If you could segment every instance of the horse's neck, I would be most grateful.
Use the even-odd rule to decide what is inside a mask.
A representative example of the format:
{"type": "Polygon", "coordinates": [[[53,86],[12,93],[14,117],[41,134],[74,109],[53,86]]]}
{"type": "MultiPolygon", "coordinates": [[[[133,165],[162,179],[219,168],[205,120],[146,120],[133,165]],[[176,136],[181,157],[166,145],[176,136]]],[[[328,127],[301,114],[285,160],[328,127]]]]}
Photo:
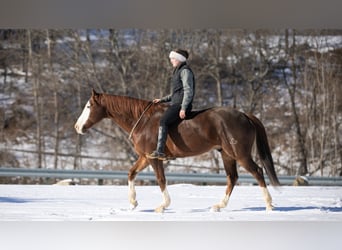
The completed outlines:
{"type": "MultiPolygon", "coordinates": [[[[139,104],[139,100],[130,98],[129,97],[115,96],[107,96],[106,101],[107,111],[109,118],[110,118],[119,126],[127,132],[130,132],[136,122],[139,118],[140,114],[144,111],[136,110],[132,110],[138,106],[139,104]]],[[[145,101],[140,101],[143,102],[145,101]]]]}

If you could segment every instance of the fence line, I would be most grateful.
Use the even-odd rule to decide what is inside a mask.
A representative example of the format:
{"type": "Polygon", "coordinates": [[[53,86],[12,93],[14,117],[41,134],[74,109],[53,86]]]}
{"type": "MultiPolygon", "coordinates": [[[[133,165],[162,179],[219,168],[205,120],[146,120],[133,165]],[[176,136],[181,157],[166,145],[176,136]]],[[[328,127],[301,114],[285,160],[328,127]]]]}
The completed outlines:
{"type": "MultiPolygon", "coordinates": [[[[126,163],[130,161],[125,158],[117,158],[101,156],[84,155],[80,155],[64,153],[58,152],[57,156],[66,157],[75,157],[87,159],[105,160],[112,161],[122,162],[126,163]]],[[[195,164],[188,165],[176,163],[172,162],[172,163],[165,164],[166,166],[183,167],[187,168],[188,167],[192,169],[198,169],[211,170],[214,168],[202,165],[193,165],[195,164]]],[[[17,149],[13,148],[5,149],[8,151],[12,151],[25,153],[32,154],[39,154],[39,153],[39,152],[35,150],[17,149]]],[[[54,156],[55,154],[54,152],[44,151],[40,153],[44,155],[54,156]]],[[[220,166],[219,170],[224,170],[224,168],[220,166]]]]}
{"type": "MultiPolygon", "coordinates": [[[[6,168],[2,167],[0,170],[0,176],[5,177],[15,177],[44,178],[79,179],[95,179],[102,180],[106,179],[119,180],[127,180],[127,171],[118,171],[96,170],[72,170],[50,169],[44,169],[12,168],[6,168]]],[[[183,183],[210,184],[226,184],[226,176],[223,174],[201,173],[185,173],[165,172],[168,181],[183,183]]],[[[309,185],[318,186],[342,186],[342,177],[317,177],[309,176],[305,177],[308,181],[309,185]]],[[[257,183],[255,179],[250,175],[245,174],[239,176],[238,183],[243,184],[256,185],[257,183]]],[[[143,171],[137,175],[137,180],[141,180],[156,181],[155,176],[153,172],[147,172],[143,171]]],[[[294,176],[279,176],[280,183],[283,185],[292,185],[296,177],[294,176]]],[[[265,181],[269,183],[267,176],[265,181]]]]}
{"type": "MultiPolygon", "coordinates": [[[[100,156],[81,155],[63,153],[59,152],[58,153],[57,155],[63,157],[74,157],[92,159],[97,159],[115,161],[120,161],[124,162],[128,160],[127,159],[119,158],[108,157],[100,156]]],[[[7,149],[5,150],[12,151],[21,152],[25,153],[38,154],[39,152],[34,150],[16,149],[7,149]]],[[[42,151],[41,154],[48,155],[55,155],[55,153],[54,152],[42,151]]]]}

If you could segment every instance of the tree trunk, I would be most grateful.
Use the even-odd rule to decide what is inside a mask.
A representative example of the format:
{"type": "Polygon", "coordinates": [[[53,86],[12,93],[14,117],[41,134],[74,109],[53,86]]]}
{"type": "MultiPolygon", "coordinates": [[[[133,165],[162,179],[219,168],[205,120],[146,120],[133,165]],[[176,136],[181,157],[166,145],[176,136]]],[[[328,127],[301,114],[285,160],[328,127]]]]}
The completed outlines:
{"type": "MultiPolygon", "coordinates": [[[[296,74],[297,69],[295,59],[295,51],[296,46],[295,33],[293,35],[293,40],[292,49],[294,49],[290,52],[290,61],[292,61],[292,69],[293,83],[288,83],[285,71],[285,68],[283,68],[283,72],[284,82],[287,88],[290,98],[292,112],[294,120],[294,124],[296,129],[296,136],[299,149],[300,166],[299,167],[296,174],[299,175],[305,175],[308,173],[307,164],[307,156],[305,144],[305,138],[302,132],[301,126],[298,113],[297,112],[296,104],[297,80],[297,72],[296,74]]],[[[289,48],[286,48],[286,51],[289,51],[289,48]]],[[[289,42],[286,42],[287,46],[288,46],[289,42]]],[[[288,34],[287,37],[289,39],[288,34]]]]}
{"type": "Polygon", "coordinates": [[[94,76],[95,82],[99,91],[104,92],[104,91],[98,78],[98,76],[96,64],[95,59],[92,54],[91,44],[90,33],[88,29],[86,32],[87,48],[87,52],[86,54],[89,61],[91,63],[94,76]]]}
{"type": "MultiPolygon", "coordinates": [[[[81,135],[77,134],[76,135],[76,141],[75,146],[76,144],[73,166],[74,169],[78,169],[81,167],[82,161],[81,154],[82,148],[82,144],[81,135]]],[[[78,31],[74,31],[73,35],[75,39],[74,46],[75,55],[74,59],[74,63],[76,66],[76,68],[78,68],[79,60],[79,51],[81,46],[80,45],[80,38],[78,34],[76,32],[78,31]]],[[[80,81],[76,81],[76,87],[77,91],[76,94],[77,105],[80,111],[82,109],[81,88],[81,83],[80,81]]]]}
{"type": "MultiPolygon", "coordinates": [[[[41,127],[41,110],[39,100],[40,79],[41,71],[40,73],[41,67],[41,58],[38,56],[37,58],[37,72],[35,72],[33,80],[33,87],[34,105],[36,117],[36,140],[37,162],[37,166],[38,168],[42,168],[42,148],[41,127]]],[[[36,71],[36,70],[33,70],[33,61],[32,46],[32,42],[31,31],[27,29],[28,54],[28,57],[29,67],[28,71],[36,71]]]]}
{"type": "Polygon", "coordinates": [[[53,69],[51,53],[51,50],[52,42],[50,38],[49,30],[47,28],[46,33],[47,48],[48,68],[51,81],[52,79],[54,94],[53,92],[54,102],[54,135],[55,139],[54,152],[54,169],[58,169],[59,146],[59,138],[60,140],[59,131],[59,112],[58,91],[58,85],[57,80],[54,74],[53,69]]]}

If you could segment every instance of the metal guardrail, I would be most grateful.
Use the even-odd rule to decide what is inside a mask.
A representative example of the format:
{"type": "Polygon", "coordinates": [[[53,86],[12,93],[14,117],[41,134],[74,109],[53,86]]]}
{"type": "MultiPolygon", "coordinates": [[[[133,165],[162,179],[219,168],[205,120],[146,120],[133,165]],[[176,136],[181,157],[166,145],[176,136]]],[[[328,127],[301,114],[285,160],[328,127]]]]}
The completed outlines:
{"type": "MultiPolygon", "coordinates": [[[[47,178],[74,179],[97,179],[101,180],[108,179],[127,180],[127,171],[116,171],[94,170],[71,170],[49,169],[39,169],[17,168],[0,168],[0,176],[5,177],[21,177],[38,178],[43,177],[47,178]]],[[[182,173],[166,172],[165,174],[168,181],[183,183],[218,184],[226,184],[226,176],[223,174],[199,173],[182,173]]],[[[342,177],[319,177],[307,176],[306,178],[310,186],[342,186],[342,177]]],[[[239,176],[238,183],[245,184],[256,185],[257,183],[255,179],[250,175],[244,175],[239,176]]],[[[156,179],[153,172],[146,172],[142,171],[137,176],[137,180],[142,180],[155,181],[156,179]]],[[[292,185],[296,177],[294,176],[278,176],[279,180],[282,185],[292,185]]],[[[266,177],[266,182],[270,183],[267,177],[266,177]]]]}

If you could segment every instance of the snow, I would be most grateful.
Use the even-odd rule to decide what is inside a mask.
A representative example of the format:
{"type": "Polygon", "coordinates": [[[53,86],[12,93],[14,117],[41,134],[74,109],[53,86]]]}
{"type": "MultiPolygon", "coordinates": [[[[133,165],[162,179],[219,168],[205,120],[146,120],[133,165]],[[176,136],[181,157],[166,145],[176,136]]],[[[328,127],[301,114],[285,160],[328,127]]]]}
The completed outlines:
{"type": "Polygon", "coordinates": [[[258,186],[236,186],[233,192],[227,207],[219,212],[210,212],[211,206],[218,203],[224,197],[225,186],[200,186],[185,184],[168,185],[168,190],[171,197],[171,206],[160,214],[153,211],[162,201],[162,196],[158,186],[136,186],[138,206],[134,211],[129,209],[127,186],[105,186],[85,185],[67,186],[45,185],[0,185],[0,221],[184,221],[291,221],[310,221],[342,222],[342,187],[317,187],[313,186],[303,187],[285,186],[278,188],[269,187],[275,209],[270,212],[266,212],[261,190],[258,186]]]}

